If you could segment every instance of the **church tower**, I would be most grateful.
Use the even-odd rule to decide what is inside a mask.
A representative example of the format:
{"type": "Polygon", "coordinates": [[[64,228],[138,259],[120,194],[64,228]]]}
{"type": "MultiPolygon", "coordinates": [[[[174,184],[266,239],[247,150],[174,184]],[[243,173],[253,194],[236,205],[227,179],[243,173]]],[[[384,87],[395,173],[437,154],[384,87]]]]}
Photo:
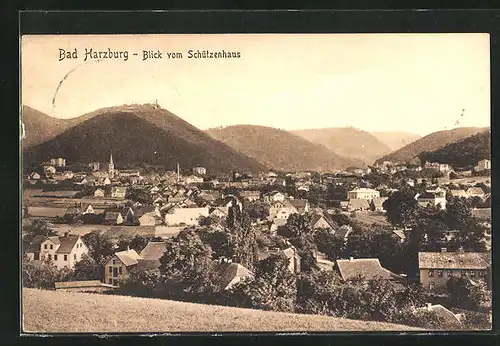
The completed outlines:
{"type": "Polygon", "coordinates": [[[110,160],[108,168],[108,173],[110,178],[114,178],[115,173],[113,159],[112,152],[111,150],[110,156],[110,160]]]}

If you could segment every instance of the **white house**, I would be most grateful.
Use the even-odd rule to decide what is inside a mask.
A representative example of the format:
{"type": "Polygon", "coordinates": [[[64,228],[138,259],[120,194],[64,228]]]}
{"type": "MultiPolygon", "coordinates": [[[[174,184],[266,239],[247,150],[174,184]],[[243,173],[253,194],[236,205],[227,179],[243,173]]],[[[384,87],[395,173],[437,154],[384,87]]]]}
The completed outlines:
{"type": "Polygon", "coordinates": [[[491,170],[491,161],[487,159],[483,159],[483,160],[478,161],[477,165],[474,168],[475,171],[478,171],[491,170]]]}
{"type": "Polygon", "coordinates": [[[209,207],[197,208],[182,208],[178,206],[175,206],[166,212],[164,219],[167,226],[188,225],[197,225],[201,216],[205,217],[209,216],[209,207]]]}
{"type": "Polygon", "coordinates": [[[287,219],[288,219],[290,215],[294,213],[298,213],[297,209],[288,201],[276,201],[272,203],[271,204],[269,208],[269,215],[268,219],[273,220],[274,218],[287,219]]]}
{"type": "Polygon", "coordinates": [[[70,235],[67,233],[63,236],[51,236],[47,237],[43,236],[37,236],[32,242],[25,253],[29,260],[36,260],[49,261],[59,269],[66,267],[72,269],[78,261],[80,261],[83,254],[88,254],[89,249],[88,248],[79,235],[70,235]]]}
{"type": "Polygon", "coordinates": [[[263,195],[264,202],[272,203],[273,202],[280,201],[284,201],[285,200],[285,196],[283,193],[276,191],[274,191],[263,195]]]}
{"type": "Polygon", "coordinates": [[[357,188],[348,192],[348,198],[349,200],[354,199],[363,199],[371,201],[372,199],[381,197],[380,196],[380,192],[374,189],[364,188],[357,188]]]}
{"type": "Polygon", "coordinates": [[[114,198],[125,198],[126,192],[126,187],[112,187],[111,190],[111,197],[114,198]]]}

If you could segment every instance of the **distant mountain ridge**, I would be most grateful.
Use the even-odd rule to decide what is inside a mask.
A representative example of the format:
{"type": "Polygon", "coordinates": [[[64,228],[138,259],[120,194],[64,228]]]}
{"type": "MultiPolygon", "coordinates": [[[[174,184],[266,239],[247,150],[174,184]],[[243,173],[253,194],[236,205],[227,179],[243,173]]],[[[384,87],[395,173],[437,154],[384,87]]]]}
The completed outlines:
{"type": "Polygon", "coordinates": [[[371,164],[376,159],[381,156],[391,152],[391,148],[382,142],[370,133],[353,127],[341,127],[337,128],[308,129],[289,131],[292,133],[298,135],[311,142],[323,145],[330,150],[342,156],[362,161],[367,164],[371,164]]]}
{"type": "Polygon", "coordinates": [[[487,130],[453,143],[449,144],[442,148],[432,152],[423,152],[418,156],[422,162],[426,161],[444,163],[452,165],[454,167],[470,167],[476,165],[478,161],[485,159],[491,159],[491,132],[487,130]]]}
{"type": "Polygon", "coordinates": [[[413,133],[408,132],[394,131],[379,131],[375,132],[371,131],[370,133],[373,135],[383,143],[387,145],[390,149],[394,151],[399,149],[423,137],[413,133]]]}
{"type": "Polygon", "coordinates": [[[383,156],[376,160],[376,162],[390,161],[395,162],[408,162],[423,152],[431,152],[442,148],[449,144],[456,142],[480,132],[488,130],[490,128],[468,127],[465,127],[448,130],[434,132],[387,155],[383,156]]]}
{"type": "Polygon", "coordinates": [[[166,110],[150,105],[131,105],[106,108],[85,115],[82,121],[73,126],[68,128],[48,141],[23,149],[23,161],[28,165],[45,161],[51,157],[64,157],[70,162],[87,162],[94,161],[107,162],[112,149],[116,166],[145,163],[165,166],[174,169],[177,163],[184,167],[203,166],[210,172],[229,172],[235,170],[241,170],[254,172],[266,170],[267,167],[212,138],[202,131],[166,110]]]}
{"type": "Polygon", "coordinates": [[[360,167],[364,165],[360,160],[344,157],[334,152],[319,144],[313,143],[299,136],[289,132],[270,127],[251,125],[235,125],[222,128],[216,128],[208,129],[206,132],[214,138],[227,144],[236,150],[258,161],[265,166],[280,170],[289,171],[318,170],[328,170],[343,169],[351,166],[360,167]]]}

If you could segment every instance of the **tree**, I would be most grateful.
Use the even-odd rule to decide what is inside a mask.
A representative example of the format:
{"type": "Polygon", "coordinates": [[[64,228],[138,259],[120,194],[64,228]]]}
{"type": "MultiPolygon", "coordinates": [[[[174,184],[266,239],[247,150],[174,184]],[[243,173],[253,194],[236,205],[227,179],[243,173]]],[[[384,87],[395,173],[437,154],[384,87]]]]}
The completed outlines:
{"type": "Polygon", "coordinates": [[[102,234],[99,230],[96,230],[91,232],[84,235],[82,239],[89,249],[89,256],[93,259],[96,264],[104,265],[107,260],[114,254],[114,250],[113,245],[106,236],[102,234]]]}
{"type": "Polygon", "coordinates": [[[386,211],[386,215],[387,219],[393,226],[408,227],[412,227],[416,221],[415,217],[418,206],[418,202],[415,200],[413,190],[405,188],[394,193],[383,203],[383,207],[386,211]]]}
{"type": "Polygon", "coordinates": [[[311,234],[313,230],[312,229],[312,216],[309,214],[291,214],[288,219],[286,225],[278,227],[277,233],[282,236],[288,238],[293,238],[302,236],[307,234],[311,234]]]}
{"type": "Polygon", "coordinates": [[[159,269],[164,282],[177,294],[182,296],[186,293],[191,294],[197,294],[207,292],[213,289],[210,277],[213,273],[212,250],[209,245],[205,244],[193,229],[187,229],[181,231],[177,236],[170,238],[166,241],[165,251],[163,255],[160,259],[160,265],[159,269]]]}
{"type": "Polygon", "coordinates": [[[234,257],[234,247],[232,243],[232,238],[230,233],[226,230],[213,230],[205,228],[197,230],[197,232],[203,242],[211,247],[212,251],[212,258],[217,259],[223,257],[231,259],[234,257]]]}
{"type": "Polygon", "coordinates": [[[227,224],[230,237],[230,242],[232,246],[233,260],[238,263],[251,270],[252,270],[258,259],[258,251],[257,234],[256,230],[252,228],[251,219],[246,210],[242,208],[242,206],[236,198],[235,198],[228,210],[227,224]]]}
{"type": "Polygon", "coordinates": [[[329,260],[335,260],[343,257],[345,252],[345,243],[344,239],[336,236],[333,232],[328,229],[318,229],[314,234],[314,239],[316,246],[318,250],[326,255],[329,260]]]}
{"type": "Polygon", "coordinates": [[[104,280],[104,266],[95,263],[94,259],[86,254],[83,254],[81,260],[75,263],[75,267],[73,271],[73,279],[78,281],[93,280],[104,280]]]}
{"type": "Polygon", "coordinates": [[[36,236],[42,236],[46,237],[51,236],[55,236],[58,234],[54,230],[49,227],[47,222],[43,220],[39,219],[34,219],[31,224],[26,224],[23,228],[24,237],[23,238],[26,243],[31,243],[36,236]]]}
{"type": "Polygon", "coordinates": [[[144,297],[151,297],[159,281],[159,276],[157,272],[143,269],[133,268],[128,275],[124,276],[121,280],[119,284],[119,291],[123,294],[144,297]]]}
{"type": "Polygon", "coordinates": [[[269,206],[265,203],[263,203],[259,201],[252,201],[245,205],[244,208],[246,211],[249,217],[253,220],[261,220],[266,219],[269,215],[269,206]]]}
{"type": "Polygon", "coordinates": [[[55,282],[68,281],[72,276],[72,272],[70,269],[66,268],[60,270],[49,261],[44,262],[36,261],[23,261],[22,266],[22,279],[23,287],[46,289],[55,289],[55,282]]]}
{"type": "Polygon", "coordinates": [[[456,197],[447,201],[446,208],[446,222],[449,228],[456,230],[464,229],[467,225],[469,221],[472,217],[472,211],[470,206],[468,202],[464,199],[456,197]]]}
{"type": "Polygon", "coordinates": [[[230,294],[231,303],[238,306],[265,310],[289,312],[293,312],[295,307],[296,293],[296,277],[288,270],[289,260],[284,254],[273,254],[258,263],[255,273],[255,278],[252,280],[244,281],[236,285],[231,289],[230,294]]]}

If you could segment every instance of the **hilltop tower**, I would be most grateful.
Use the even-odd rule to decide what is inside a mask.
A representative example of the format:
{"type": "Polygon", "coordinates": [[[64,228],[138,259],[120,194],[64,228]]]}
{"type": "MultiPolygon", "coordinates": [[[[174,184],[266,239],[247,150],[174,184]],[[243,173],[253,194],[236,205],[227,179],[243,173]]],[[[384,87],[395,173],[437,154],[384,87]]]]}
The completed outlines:
{"type": "Polygon", "coordinates": [[[108,168],[108,173],[110,178],[114,178],[115,172],[113,160],[112,152],[111,150],[110,156],[110,160],[108,168]]]}

